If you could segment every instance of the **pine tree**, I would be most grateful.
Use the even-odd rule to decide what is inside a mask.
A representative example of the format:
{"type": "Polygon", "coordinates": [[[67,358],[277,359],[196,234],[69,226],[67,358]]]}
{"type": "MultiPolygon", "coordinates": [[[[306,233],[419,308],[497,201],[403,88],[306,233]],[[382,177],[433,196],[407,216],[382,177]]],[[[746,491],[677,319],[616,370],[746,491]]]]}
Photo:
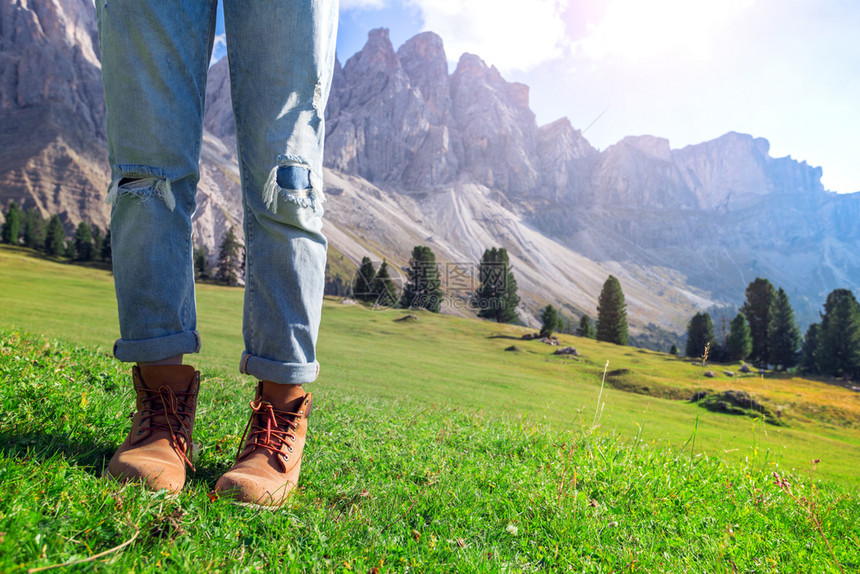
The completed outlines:
{"type": "Polygon", "coordinates": [[[232,227],[224,235],[221,243],[215,277],[216,281],[228,285],[233,286],[238,285],[238,278],[237,271],[240,263],[239,259],[241,246],[236,237],[232,227]]]}
{"type": "Polygon", "coordinates": [[[712,321],[710,315],[706,312],[697,312],[688,324],[687,333],[687,340],[685,350],[685,355],[689,357],[699,357],[704,355],[706,347],[710,350],[716,343],[712,321]]]}
{"type": "Polygon", "coordinates": [[[53,215],[49,222],[46,234],[45,247],[45,253],[50,256],[62,255],[64,251],[65,230],[57,215],[53,215]]]}
{"type": "Polygon", "coordinates": [[[814,323],[809,326],[805,335],[801,353],[800,365],[803,372],[807,374],[818,374],[817,350],[819,342],[821,325],[818,323],[814,323]]]}
{"type": "Polygon", "coordinates": [[[746,299],[741,309],[748,322],[752,340],[752,349],[749,358],[755,365],[766,366],[770,361],[768,346],[768,341],[770,317],[770,311],[776,294],[773,286],[767,279],[757,278],[746,288],[746,299]]]}
{"type": "Polygon", "coordinates": [[[108,227],[104,238],[100,255],[101,260],[103,261],[112,262],[111,237],[111,231],[108,227]]]}
{"type": "Polygon", "coordinates": [[[581,318],[576,332],[577,336],[581,337],[590,338],[594,338],[596,334],[593,324],[590,317],[585,313],[581,318]]]}
{"type": "Polygon", "coordinates": [[[81,221],[77,226],[74,238],[74,247],[75,259],[79,261],[91,261],[93,254],[93,240],[91,228],[87,223],[81,221]]]}
{"type": "Polygon", "coordinates": [[[846,289],[836,289],[828,295],[825,304],[825,311],[822,318],[816,357],[819,373],[845,378],[860,377],[860,306],[851,291],[846,289]]]}
{"type": "Polygon", "coordinates": [[[379,307],[388,308],[394,307],[398,303],[398,298],[394,284],[390,276],[388,263],[383,260],[371,283],[370,290],[375,296],[375,305],[379,307]]]}
{"type": "Polygon", "coordinates": [[[9,205],[8,209],[5,215],[5,220],[0,231],[0,237],[3,243],[17,245],[19,232],[20,228],[21,212],[17,204],[13,201],[9,205]]]}
{"type": "Polygon", "coordinates": [[[94,260],[100,256],[103,244],[103,237],[100,229],[96,224],[91,225],[92,233],[92,243],[93,247],[91,259],[94,260]]]}
{"type": "Polygon", "coordinates": [[[436,313],[440,311],[443,295],[438,267],[435,256],[430,247],[424,246],[414,246],[407,274],[407,283],[404,289],[399,303],[399,307],[416,309],[423,308],[436,313]]]}
{"type": "Polygon", "coordinates": [[[474,304],[479,308],[478,317],[495,320],[500,323],[510,323],[519,320],[517,309],[520,299],[517,292],[517,284],[506,248],[493,248],[485,250],[479,265],[479,286],[475,294],[474,304]]]}
{"type": "Polygon", "coordinates": [[[794,313],[787,295],[783,289],[779,288],[770,311],[770,320],[768,334],[768,345],[769,361],[783,371],[796,366],[798,361],[798,351],[800,344],[800,333],[794,318],[794,313]]]}
{"type": "Polygon", "coordinates": [[[65,240],[64,245],[63,252],[63,256],[67,259],[75,259],[76,255],[75,242],[73,238],[71,239],[65,240]]]}
{"type": "Polygon", "coordinates": [[[549,304],[542,310],[541,317],[542,326],[540,332],[540,337],[550,337],[555,331],[559,331],[564,327],[564,323],[560,315],[553,305],[549,304]]]}
{"type": "Polygon", "coordinates": [[[596,337],[598,341],[605,341],[620,345],[628,345],[628,328],[625,299],[619,281],[614,276],[610,275],[604,284],[598,300],[598,316],[596,330],[596,337]]]}
{"type": "Polygon", "coordinates": [[[678,355],[679,351],[679,350],[676,344],[672,344],[668,353],[674,356],[678,355]]]}
{"type": "Polygon", "coordinates": [[[738,361],[745,360],[750,354],[752,350],[752,341],[749,326],[744,315],[739,312],[730,324],[730,331],[726,343],[729,361],[738,361]]]}
{"type": "Polygon", "coordinates": [[[46,235],[46,223],[44,219],[37,208],[29,208],[24,215],[24,231],[23,235],[24,241],[24,245],[33,249],[40,250],[44,250],[46,235]]]}
{"type": "Polygon", "coordinates": [[[195,278],[200,279],[208,279],[210,276],[210,264],[208,258],[208,249],[205,245],[201,245],[193,250],[195,278]]]}
{"type": "Polygon", "coordinates": [[[376,297],[373,292],[371,286],[376,274],[376,271],[370,257],[363,257],[360,265],[353,279],[352,290],[354,300],[369,303],[375,301],[376,297]]]}

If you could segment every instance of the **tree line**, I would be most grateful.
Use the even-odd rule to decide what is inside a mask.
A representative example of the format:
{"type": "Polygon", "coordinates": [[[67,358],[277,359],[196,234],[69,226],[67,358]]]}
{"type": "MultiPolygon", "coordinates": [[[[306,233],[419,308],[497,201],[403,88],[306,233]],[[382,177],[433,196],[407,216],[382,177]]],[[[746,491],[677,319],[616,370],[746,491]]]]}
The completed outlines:
{"type": "Polygon", "coordinates": [[[747,361],[761,368],[771,367],[783,371],[797,367],[804,373],[847,378],[860,378],[860,306],[850,289],[836,289],[829,294],[819,315],[820,321],[809,326],[802,338],[788,296],[782,288],[776,289],[767,279],[757,278],[746,287],[744,302],[739,312],[731,322],[728,334],[721,340],[715,337],[712,320],[707,312],[698,312],[688,323],[685,354],[691,358],[706,355],[715,362],[747,361]]]}
{"type": "Polygon", "coordinates": [[[60,256],[76,261],[83,262],[101,260],[99,261],[111,262],[111,238],[109,229],[102,231],[97,225],[84,222],[78,224],[72,237],[68,238],[59,216],[55,214],[46,220],[37,208],[21,209],[15,202],[11,202],[5,214],[5,220],[0,231],[0,242],[7,244],[28,247],[50,256],[60,256]]]}
{"type": "MultiPolygon", "coordinates": [[[[415,246],[412,251],[402,293],[398,294],[387,261],[383,260],[377,269],[369,257],[363,257],[351,284],[353,299],[370,306],[423,309],[439,313],[445,295],[438,265],[432,249],[426,246],[415,246]]],[[[477,285],[470,302],[479,317],[502,323],[513,323],[521,321],[517,309],[520,299],[517,293],[517,284],[507,251],[504,247],[494,247],[485,250],[477,267],[477,285]]],[[[587,314],[582,314],[575,335],[626,346],[629,342],[626,304],[620,282],[611,274],[604,284],[598,300],[598,314],[596,326],[587,314]]],[[[541,336],[547,337],[569,328],[560,312],[550,303],[541,310],[541,336]]]]}
{"type": "MultiPolygon", "coordinates": [[[[35,208],[23,210],[13,200],[4,214],[5,220],[0,229],[0,243],[28,247],[49,256],[62,257],[78,262],[100,261],[110,263],[112,259],[111,244],[111,232],[109,227],[104,231],[96,225],[81,221],[76,227],[73,237],[67,237],[65,229],[58,215],[54,214],[48,219],[43,218],[39,210],[35,208]]],[[[208,258],[208,251],[205,246],[195,247],[193,256],[196,279],[208,280],[227,285],[238,285],[240,276],[244,273],[244,246],[238,241],[232,226],[222,239],[215,269],[211,268],[208,258]]]]}
{"type": "MultiPolygon", "coordinates": [[[[377,269],[369,257],[363,257],[351,284],[353,298],[362,303],[378,307],[391,307],[409,309],[425,309],[432,312],[440,313],[445,295],[442,285],[442,279],[435,255],[430,247],[420,245],[413,248],[408,266],[405,270],[406,282],[401,293],[397,293],[387,261],[383,260],[377,269]]],[[[493,248],[485,250],[477,267],[478,285],[471,297],[470,305],[479,311],[477,316],[503,323],[519,322],[517,307],[520,301],[517,291],[517,284],[506,248],[493,248]]]]}

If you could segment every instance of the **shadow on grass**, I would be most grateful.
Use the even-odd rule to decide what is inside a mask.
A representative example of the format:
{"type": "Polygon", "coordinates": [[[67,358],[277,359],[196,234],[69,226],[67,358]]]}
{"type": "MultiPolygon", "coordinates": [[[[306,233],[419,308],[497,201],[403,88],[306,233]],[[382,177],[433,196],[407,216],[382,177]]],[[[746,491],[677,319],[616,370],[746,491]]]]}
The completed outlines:
{"type": "Polygon", "coordinates": [[[0,434],[0,452],[6,457],[24,462],[33,461],[40,463],[58,456],[62,457],[70,463],[81,467],[94,476],[99,477],[118,445],[109,442],[96,440],[83,440],[78,436],[73,436],[68,433],[51,434],[40,431],[21,433],[16,433],[5,431],[0,434]]]}
{"type": "Polygon", "coordinates": [[[526,342],[529,340],[524,339],[520,336],[504,335],[490,335],[485,338],[490,339],[504,339],[521,341],[526,342]]]}
{"type": "MultiPolygon", "coordinates": [[[[97,478],[103,477],[109,462],[120,443],[98,440],[84,440],[66,433],[51,434],[38,431],[20,434],[5,432],[0,433],[0,453],[5,458],[22,463],[33,463],[40,464],[53,459],[60,458],[97,478]]],[[[232,458],[229,462],[205,460],[195,463],[195,471],[188,470],[188,482],[202,483],[209,489],[213,488],[218,478],[232,466],[232,458]]]]}

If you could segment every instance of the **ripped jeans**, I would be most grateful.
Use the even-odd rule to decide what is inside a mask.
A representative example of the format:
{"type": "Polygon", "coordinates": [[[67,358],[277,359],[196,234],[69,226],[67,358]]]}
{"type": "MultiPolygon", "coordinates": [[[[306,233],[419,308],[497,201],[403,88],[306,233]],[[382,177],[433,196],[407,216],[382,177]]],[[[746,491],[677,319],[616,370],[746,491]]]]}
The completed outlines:
{"type": "MultiPolygon", "coordinates": [[[[263,380],[292,384],[315,381],[319,368],[315,350],[321,313],[327,242],[322,233],[322,171],[324,112],[334,66],[338,0],[224,0],[225,25],[243,197],[246,258],[243,333],[245,348],[240,364],[241,371],[263,380]]],[[[215,33],[217,0],[96,0],[107,115],[107,132],[112,181],[107,200],[112,204],[111,241],[120,330],[113,354],[122,361],[149,362],[199,351],[193,269],[192,218],[199,175],[206,79],[215,33]]]]}

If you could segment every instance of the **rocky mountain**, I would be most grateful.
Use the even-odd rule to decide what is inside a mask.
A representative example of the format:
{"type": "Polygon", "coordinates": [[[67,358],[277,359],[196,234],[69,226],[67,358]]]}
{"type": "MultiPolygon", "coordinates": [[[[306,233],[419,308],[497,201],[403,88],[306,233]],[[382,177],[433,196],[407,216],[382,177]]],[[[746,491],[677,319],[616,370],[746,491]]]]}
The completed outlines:
{"type": "MultiPolygon", "coordinates": [[[[44,216],[59,214],[68,232],[81,220],[106,228],[109,223],[109,208],[103,201],[110,179],[104,126],[105,110],[95,12],[92,0],[19,0],[0,2],[0,163],[0,207],[14,200],[26,208],[37,207],[44,216]]],[[[235,153],[219,139],[207,133],[204,139],[195,229],[203,244],[208,244],[211,253],[227,226],[234,225],[241,206],[235,153]]]]}
{"type": "MultiPolygon", "coordinates": [[[[326,115],[326,233],[330,240],[332,268],[347,276],[364,254],[387,260],[397,269],[407,264],[412,245],[428,244],[436,251],[451,298],[447,312],[468,314],[468,293],[474,286],[474,266],[485,248],[502,245],[510,251],[523,300],[521,316],[534,325],[538,309],[549,302],[561,306],[568,316],[595,315],[597,295],[607,274],[621,279],[636,332],[659,329],[680,332],[696,309],[741,303],[746,283],[761,275],[786,288],[801,319],[810,320],[831,288],[860,288],[860,194],[836,195],[821,188],[821,170],[789,158],[771,158],[766,140],[734,133],[694,146],[672,150],[667,140],[651,136],[628,137],[600,152],[565,118],[539,127],[529,106],[528,86],[509,82],[476,55],[464,54],[450,75],[442,40],[430,31],[417,35],[395,51],[385,29],[372,31],[364,48],[336,68],[326,115]]],[[[60,215],[69,227],[81,220],[106,225],[109,211],[102,201],[108,182],[103,103],[93,5],[89,0],[20,0],[0,7],[0,208],[12,200],[60,215]]],[[[209,72],[195,240],[215,253],[223,233],[241,219],[241,201],[227,63],[222,59],[209,72]]]]}
{"type": "Polygon", "coordinates": [[[63,213],[68,224],[85,218],[104,227],[109,219],[107,209],[99,205],[108,175],[104,134],[104,108],[95,17],[92,1],[84,0],[0,2],[0,147],[0,203],[4,206],[12,199],[48,212],[63,213]]]}
{"type": "MultiPolygon", "coordinates": [[[[767,277],[788,291],[802,322],[813,321],[826,294],[835,287],[860,288],[859,194],[839,195],[825,191],[820,183],[821,169],[789,158],[771,158],[767,140],[731,132],[714,140],[674,151],[667,140],[652,136],[628,137],[600,153],[564,118],[539,127],[528,105],[528,87],[505,81],[495,68],[486,66],[476,55],[463,54],[453,74],[444,73],[446,59],[440,38],[431,33],[419,34],[394,53],[385,30],[371,31],[367,45],[338,71],[328,115],[327,165],[335,169],[356,174],[381,187],[400,194],[439,193],[466,183],[494,191],[493,200],[521,219],[521,223],[602,266],[617,265],[631,272],[628,281],[642,281],[654,269],[679,273],[679,284],[696,288],[721,305],[739,305],[746,285],[757,276],[767,277]]],[[[582,311],[595,308],[569,294],[566,300],[582,311]]]]}

